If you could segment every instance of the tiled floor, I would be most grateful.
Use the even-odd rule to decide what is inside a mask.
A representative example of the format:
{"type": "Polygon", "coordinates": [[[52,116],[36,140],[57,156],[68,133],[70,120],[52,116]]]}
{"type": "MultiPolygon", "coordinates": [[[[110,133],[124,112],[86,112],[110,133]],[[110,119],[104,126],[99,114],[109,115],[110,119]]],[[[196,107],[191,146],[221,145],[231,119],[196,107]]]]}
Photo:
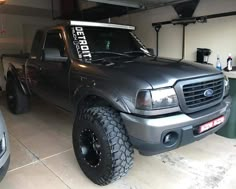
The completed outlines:
{"type": "MultiPolygon", "coordinates": [[[[72,149],[71,136],[73,119],[71,115],[60,110],[38,99],[33,100],[31,113],[16,116],[9,113],[6,107],[4,98],[0,96],[0,108],[4,115],[10,135],[11,149],[11,161],[10,168],[4,180],[0,185],[0,189],[89,189],[102,188],[95,185],[85,177],[77,163],[72,149]]],[[[106,189],[196,189],[210,189],[214,188],[221,189],[236,189],[236,181],[235,177],[236,171],[236,140],[228,139],[216,135],[212,135],[201,141],[179,149],[174,151],[151,157],[144,157],[135,152],[135,163],[133,168],[126,177],[108,186],[104,187],[106,189]]]]}

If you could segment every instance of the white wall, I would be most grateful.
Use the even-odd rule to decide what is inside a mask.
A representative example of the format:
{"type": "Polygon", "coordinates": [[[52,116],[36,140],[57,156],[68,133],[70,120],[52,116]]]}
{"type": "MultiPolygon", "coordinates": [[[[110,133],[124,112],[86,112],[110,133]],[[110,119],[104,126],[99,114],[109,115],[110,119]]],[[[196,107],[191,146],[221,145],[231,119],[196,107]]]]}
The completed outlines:
{"type": "MultiPolygon", "coordinates": [[[[37,29],[40,28],[56,24],[52,19],[33,17],[29,17],[14,15],[6,15],[0,14],[0,20],[1,26],[3,23],[3,27],[6,31],[6,34],[0,35],[0,55],[3,54],[17,54],[21,52],[19,51],[25,52],[29,52],[34,34],[37,29]]],[[[4,89],[5,87],[3,77],[3,67],[1,63],[0,66],[0,86],[4,89]]]]}
{"type": "MultiPolygon", "coordinates": [[[[220,54],[223,65],[226,66],[226,60],[229,52],[233,54],[234,61],[234,65],[236,65],[236,16],[230,16],[232,17],[227,17],[208,20],[208,23],[191,25],[187,26],[186,31],[186,55],[185,59],[196,61],[196,48],[210,48],[213,52],[208,62],[215,63],[216,59],[218,53],[220,54]]],[[[138,13],[127,15],[129,16],[116,17],[111,20],[115,22],[134,25],[138,28],[136,32],[139,37],[144,42],[147,47],[156,48],[156,34],[151,24],[155,22],[167,21],[178,18],[177,14],[173,8],[169,6],[138,13]]],[[[165,25],[161,29],[159,35],[159,50],[160,56],[177,58],[181,58],[182,54],[182,26],[165,25]]],[[[202,16],[212,14],[234,11],[236,11],[236,0],[201,0],[193,16],[202,16]]]]}
{"type": "Polygon", "coordinates": [[[196,56],[196,47],[206,47],[212,49],[213,51],[212,55],[210,57],[209,61],[214,63],[216,62],[217,54],[219,54],[220,55],[223,66],[226,66],[226,62],[228,54],[232,53],[234,60],[234,65],[236,65],[236,16],[232,16],[232,17],[212,19],[207,24],[191,25],[187,28],[187,32],[186,39],[187,43],[186,50],[186,59],[193,60],[196,56]]]}
{"type": "MultiPolygon", "coordinates": [[[[39,17],[23,16],[19,15],[9,14],[1,14],[1,6],[0,8],[0,25],[5,31],[6,29],[6,34],[2,35],[0,33],[0,55],[4,53],[18,53],[21,51],[29,51],[34,32],[39,28],[55,24],[55,22],[51,19],[53,18],[39,17]]],[[[51,0],[7,0],[5,5],[12,5],[23,6],[48,10],[52,9],[51,8],[51,0]]],[[[14,12],[14,7],[12,11],[14,12]]],[[[58,0],[54,0],[55,2],[58,0]]]]}
{"type": "Polygon", "coordinates": [[[20,51],[29,50],[31,45],[32,39],[36,30],[40,28],[46,27],[49,26],[55,25],[60,21],[55,21],[50,18],[46,18],[32,17],[26,16],[12,15],[0,14],[0,25],[2,24],[3,27],[6,31],[6,33],[2,35],[0,33],[0,54],[7,53],[19,53],[20,51]]]}
{"type": "Polygon", "coordinates": [[[46,9],[50,9],[51,7],[51,0],[7,0],[7,3],[5,4],[13,5],[24,6],[38,8],[46,9]]]}
{"type": "MultiPolygon", "coordinates": [[[[13,54],[23,52],[29,52],[31,48],[31,45],[34,34],[37,29],[40,28],[54,25],[58,23],[58,21],[55,21],[50,18],[41,17],[35,17],[15,15],[3,14],[2,15],[0,11],[0,29],[3,28],[7,32],[4,34],[0,34],[0,54],[13,54]]],[[[22,1],[16,0],[7,0],[7,4],[11,5],[26,6],[45,9],[50,9],[51,1],[49,0],[20,0],[22,1]]],[[[4,89],[3,71],[3,67],[0,63],[0,86],[4,89]]]]}

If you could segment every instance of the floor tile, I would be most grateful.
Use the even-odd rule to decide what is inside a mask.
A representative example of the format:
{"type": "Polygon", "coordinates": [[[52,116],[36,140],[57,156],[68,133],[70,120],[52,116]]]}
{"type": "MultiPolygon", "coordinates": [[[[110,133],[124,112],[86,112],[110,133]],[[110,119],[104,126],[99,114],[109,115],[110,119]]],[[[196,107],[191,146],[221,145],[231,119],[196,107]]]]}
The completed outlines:
{"type": "Polygon", "coordinates": [[[26,165],[34,162],[37,161],[37,158],[29,151],[20,143],[15,138],[10,136],[10,141],[11,159],[10,164],[9,171],[26,165]]]}
{"type": "Polygon", "coordinates": [[[68,187],[57,177],[48,169],[41,163],[35,163],[37,164],[30,165],[21,169],[11,172],[8,173],[4,179],[0,184],[0,188],[3,189],[68,189],[68,187]]]}
{"type": "Polygon", "coordinates": [[[90,181],[83,173],[80,168],[77,162],[74,154],[72,150],[70,151],[51,158],[44,160],[43,159],[44,164],[48,167],[59,177],[72,189],[84,188],[89,189],[97,188],[97,186],[90,181]]]}
{"type": "Polygon", "coordinates": [[[21,139],[20,141],[31,151],[39,158],[43,158],[62,152],[72,148],[72,142],[71,137],[67,137],[56,131],[51,129],[44,129],[27,137],[21,139]]]}
{"type": "MultiPolygon", "coordinates": [[[[191,175],[181,172],[183,171],[177,170],[173,171],[171,167],[167,168],[161,161],[155,158],[151,157],[142,157],[136,153],[135,158],[135,163],[133,168],[126,177],[114,183],[102,188],[109,189],[115,189],[122,188],[126,189],[135,188],[151,189],[156,188],[163,188],[163,184],[165,183],[165,189],[169,189],[186,185],[192,177],[191,175]]],[[[43,161],[47,167],[49,167],[56,174],[72,189],[82,188],[91,189],[99,188],[99,187],[86,178],[82,172],[75,158],[73,151],[70,151],[54,157],[44,160],[43,161]]]]}
{"type": "Polygon", "coordinates": [[[234,149],[234,145],[236,145],[236,140],[234,139],[228,139],[215,134],[213,134],[201,140],[180,148],[176,150],[175,151],[180,154],[184,154],[186,159],[187,158],[188,158],[192,160],[201,161],[207,161],[213,159],[220,159],[230,155],[232,153],[233,153],[232,149],[234,149]]]}
{"type": "Polygon", "coordinates": [[[47,127],[44,126],[37,121],[31,121],[31,119],[25,119],[28,121],[22,120],[20,121],[16,124],[9,124],[7,121],[8,132],[13,136],[19,140],[30,137],[31,136],[36,135],[34,134],[41,132],[39,131],[47,130],[47,127]]]}
{"type": "Polygon", "coordinates": [[[149,189],[157,188],[174,189],[172,188],[181,189],[187,189],[194,177],[193,175],[180,169],[177,169],[167,163],[160,158],[160,155],[152,156],[150,157],[142,156],[137,153],[136,152],[134,163],[134,167],[130,170],[129,174],[120,181],[120,185],[123,186],[128,189],[128,188],[149,189]]]}

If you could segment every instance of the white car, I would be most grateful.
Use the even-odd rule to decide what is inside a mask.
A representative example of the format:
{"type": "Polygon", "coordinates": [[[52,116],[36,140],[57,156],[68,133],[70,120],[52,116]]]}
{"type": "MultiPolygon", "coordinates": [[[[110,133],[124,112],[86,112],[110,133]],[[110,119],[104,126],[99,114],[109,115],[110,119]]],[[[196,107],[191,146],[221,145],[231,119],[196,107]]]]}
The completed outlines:
{"type": "Polygon", "coordinates": [[[9,166],[10,160],[10,155],[9,140],[7,131],[4,119],[3,118],[1,111],[0,112],[0,181],[2,181],[2,180],[6,174],[9,166]]]}

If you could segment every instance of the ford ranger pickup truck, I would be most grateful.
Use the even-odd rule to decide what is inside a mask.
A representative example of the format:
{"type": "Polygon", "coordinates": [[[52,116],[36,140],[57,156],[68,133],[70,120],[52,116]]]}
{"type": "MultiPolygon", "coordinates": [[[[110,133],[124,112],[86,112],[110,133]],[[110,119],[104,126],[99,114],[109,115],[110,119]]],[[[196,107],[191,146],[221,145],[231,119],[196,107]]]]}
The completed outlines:
{"type": "Polygon", "coordinates": [[[73,113],[75,118],[73,128],[73,144],[75,155],[81,168],[87,177],[99,185],[106,185],[124,176],[133,165],[133,148],[137,149],[142,155],[153,155],[172,150],[200,139],[219,130],[228,120],[231,108],[231,99],[229,95],[229,82],[222,72],[210,66],[178,60],[156,57],[147,49],[134,33],[135,27],[131,26],[113,24],[75,21],[70,21],[65,24],[37,31],[32,45],[32,49],[28,58],[7,55],[2,57],[5,69],[7,100],[10,109],[13,113],[18,114],[29,111],[31,95],[36,95],[55,105],[73,113]]]}

